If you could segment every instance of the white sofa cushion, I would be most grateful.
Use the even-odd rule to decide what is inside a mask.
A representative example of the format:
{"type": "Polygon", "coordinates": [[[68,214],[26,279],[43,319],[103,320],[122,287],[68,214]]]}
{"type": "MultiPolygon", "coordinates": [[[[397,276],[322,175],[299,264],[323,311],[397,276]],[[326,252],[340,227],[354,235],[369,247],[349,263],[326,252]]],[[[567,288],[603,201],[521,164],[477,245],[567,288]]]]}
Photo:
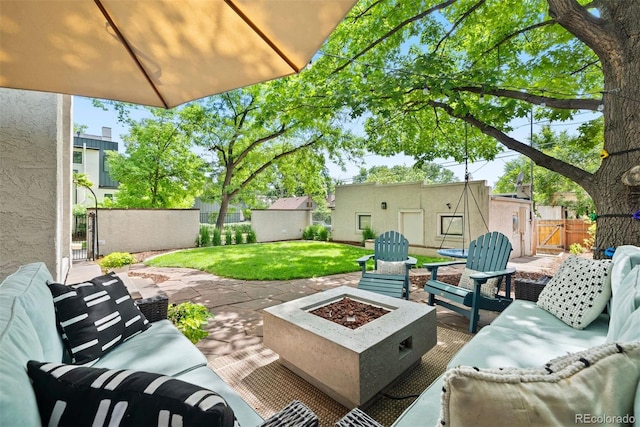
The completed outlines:
{"type": "Polygon", "coordinates": [[[622,246],[617,249],[613,259],[612,278],[611,319],[609,330],[606,339],[610,342],[617,341],[629,318],[640,306],[640,248],[629,246],[622,246]]]}
{"type": "MultiPolygon", "coordinates": [[[[640,342],[628,343],[610,343],[558,358],[539,368],[529,368],[481,369],[465,366],[452,369],[445,373],[442,398],[441,425],[452,426],[482,426],[571,425],[590,422],[583,417],[590,416],[627,417],[627,424],[633,416],[635,395],[640,377],[640,342]]],[[[625,420],[614,418],[598,424],[623,424],[625,420]]]]}
{"type": "Polygon", "coordinates": [[[570,256],[563,263],[557,272],[539,295],[538,306],[548,311],[570,326],[577,329],[583,329],[600,315],[611,297],[611,279],[610,274],[611,260],[594,260],[574,256],[570,256]]]}

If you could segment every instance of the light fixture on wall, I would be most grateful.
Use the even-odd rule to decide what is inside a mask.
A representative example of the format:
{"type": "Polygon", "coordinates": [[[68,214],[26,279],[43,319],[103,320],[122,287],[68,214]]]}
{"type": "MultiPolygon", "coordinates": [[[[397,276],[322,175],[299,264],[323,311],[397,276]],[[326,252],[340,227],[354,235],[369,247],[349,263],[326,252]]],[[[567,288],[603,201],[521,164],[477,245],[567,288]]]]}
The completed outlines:
{"type": "Polygon", "coordinates": [[[386,208],[387,210],[387,202],[383,201],[382,203],[381,201],[381,209],[385,210],[386,208]]]}

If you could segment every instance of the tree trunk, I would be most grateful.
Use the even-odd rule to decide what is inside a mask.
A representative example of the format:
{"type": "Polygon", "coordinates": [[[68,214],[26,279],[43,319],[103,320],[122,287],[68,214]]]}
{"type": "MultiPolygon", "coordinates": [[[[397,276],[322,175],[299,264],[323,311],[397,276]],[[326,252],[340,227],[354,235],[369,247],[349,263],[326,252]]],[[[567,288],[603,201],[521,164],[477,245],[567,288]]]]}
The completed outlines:
{"type": "Polygon", "coordinates": [[[640,222],[631,216],[640,209],[640,119],[638,115],[640,99],[640,61],[636,60],[640,55],[640,47],[637,36],[637,30],[640,26],[640,8],[637,3],[632,7],[627,6],[631,3],[603,0],[602,20],[594,22],[589,16],[577,14],[574,0],[548,0],[552,14],[560,24],[593,49],[600,59],[604,78],[603,106],[604,122],[604,150],[608,153],[597,172],[582,182],[578,182],[593,198],[596,209],[597,221],[595,258],[602,258],[604,249],[627,244],[640,245],[640,222]]]}
{"type": "Polygon", "coordinates": [[[226,215],[227,214],[230,200],[229,196],[223,192],[221,199],[220,208],[218,216],[216,222],[216,227],[222,233],[223,228],[226,215]]]}

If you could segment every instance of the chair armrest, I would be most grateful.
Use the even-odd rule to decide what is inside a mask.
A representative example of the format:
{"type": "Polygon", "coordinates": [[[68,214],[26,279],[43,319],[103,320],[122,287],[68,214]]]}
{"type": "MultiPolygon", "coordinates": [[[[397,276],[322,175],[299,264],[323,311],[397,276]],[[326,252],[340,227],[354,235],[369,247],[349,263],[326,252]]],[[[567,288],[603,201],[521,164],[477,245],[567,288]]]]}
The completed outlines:
{"type": "Polygon", "coordinates": [[[354,408],[335,424],[335,427],[383,427],[378,422],[364,412],[358,408],[354,408]]]}
{"type": "Polygon", "coordinates": [[[375,256],[375,254],[369,254],[371,255],[366,255],[361,257],[356,260],[356,262],[360,264],[365,263],[375,256]]]}
{"type": "Polygon", "coordinates": [[[153,322],[165,319],[167,319],[168,307],[168,297],[164,295],[159,295],[152,297],[134,301],[142,313],[149,322],[153,322]]]}
{"type": "Polygon", "coordinates": [[[310,427],[318,427],[318,418],[314,412],[301,402],[295,399],[279,412],[270,417],[257,427],[287,427],[291,426],[310,427]]]}
{"type": "Polygon", "coordinates": [[[422,268],[426,268],[429,272],[433,269],[437,269],[437,268],[446,266],[457,265],[466,264],[466,261],[449,261],[451,262],[430,263],[424,263],[422,268]]]}
{"type": "Polygon", "coordinates": [[[417,259],[413,257],[409,256],[408,257],[406,261],[405,259],[405,263],[408,268],[409,269],[414,268],[417,263],[417,259]]]}
{"type": "Polygon", "coordinates": [[[491,278],[505,276],[514,274],[516,270],[515,268],[505,268],[507,269],[497,271],[481,272],[477,272],[469,275],[469,278],[475,281],[476,279],[484,282],[491,278]]]}

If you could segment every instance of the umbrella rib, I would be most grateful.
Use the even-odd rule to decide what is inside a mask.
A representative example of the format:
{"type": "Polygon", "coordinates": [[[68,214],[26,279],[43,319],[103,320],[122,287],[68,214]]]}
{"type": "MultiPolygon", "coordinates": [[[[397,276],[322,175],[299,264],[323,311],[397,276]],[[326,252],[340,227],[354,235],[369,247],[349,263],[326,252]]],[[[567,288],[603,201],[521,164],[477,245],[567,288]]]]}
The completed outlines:
{"type": "Polygon", "coordinates": [[[300,68],[297,67],[293,61],[289,59],[285,53],[280,50],[275,43],[254,24],[249,17],[242,12],[233,2],[233,0],[224,0],[227,5],[250,27],[252,28],[254,32],[266,42],[292,69],[296,73],[300,72],[300,68]]]}
{"type": "Polygon", "coordinates": [[[132,48],[119,29],[103,5],[102,6],[101,0],[93,0],[102,13],[105,18],[116,34],[118,38],[123,45],[142,73],[164,106],[165,108],[169,108],[168,104],[161,94],[143,66],[142,65],[138,58],[134,53],[132,48]]]}

